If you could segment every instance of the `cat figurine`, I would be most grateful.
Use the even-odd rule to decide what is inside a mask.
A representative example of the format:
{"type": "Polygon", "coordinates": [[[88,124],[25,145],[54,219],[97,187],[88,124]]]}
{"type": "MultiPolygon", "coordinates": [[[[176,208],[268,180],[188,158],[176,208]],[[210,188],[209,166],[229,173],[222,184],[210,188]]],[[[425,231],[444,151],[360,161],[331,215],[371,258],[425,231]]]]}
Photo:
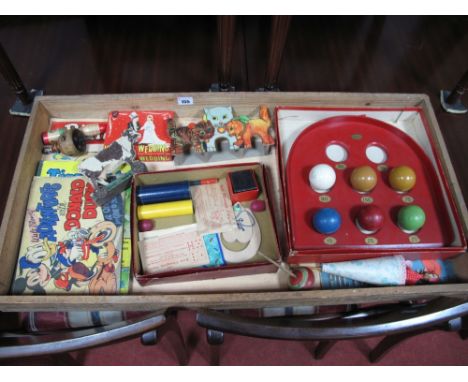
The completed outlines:
{"type": "Polygon", "coordinates": [[[168,133],[171,138],[173,153],[176,154],[189,153],[192,146],[195,152],[202,153],[207,151],[207,143],[214,135],[215,129],[209,121],[203,121],[196,123],[191,123],[187,126],[177,126],[173,124],[169,126],[168,133]]]}
{"type": "Polygon", "coordinates": [[[234,119],[227,123],[226,130],[229,135],[236,138],[234,145],[238,147],[242,147],[247,149],[252,148],[252,137],[259,137],[264,145],[272,145],[276,143],[270,133],[270,129],[272,124],[268,109],[266,106],[262,105],[259,109],[259,117],[254,118],[250,118],[247,116],[241,116],[234,119]]]}
{"type": "Polygon", "coordinates": [[[213,137],[207,142],[207,151],[217,151],[217,142],[222,139],[228,140],[229,144],[229,149],[238,149],[239,147],[235,145],[236,139],[235,137],[229,135],[226,129],[226,125],[234,119],[233,111],[231,106],[219,106],[221,107],[204,108],[205,115],[204,116],[204,120],[210,122],[215,129],[215,133],[213,137]]]}

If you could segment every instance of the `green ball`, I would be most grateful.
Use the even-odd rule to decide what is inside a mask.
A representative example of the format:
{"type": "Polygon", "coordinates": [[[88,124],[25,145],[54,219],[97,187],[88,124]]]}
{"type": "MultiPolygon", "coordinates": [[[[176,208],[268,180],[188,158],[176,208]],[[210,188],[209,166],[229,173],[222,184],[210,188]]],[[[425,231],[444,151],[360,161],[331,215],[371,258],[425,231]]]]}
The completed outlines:
{"type": "Polygon", "coordinates": [[[402,230],[411,232],[415,232],[421,228],[424,225],[426,218],[425,214],[422,208],[416,205],[406,206],[401,208],[398,213],[398,224],[402,230]]]}

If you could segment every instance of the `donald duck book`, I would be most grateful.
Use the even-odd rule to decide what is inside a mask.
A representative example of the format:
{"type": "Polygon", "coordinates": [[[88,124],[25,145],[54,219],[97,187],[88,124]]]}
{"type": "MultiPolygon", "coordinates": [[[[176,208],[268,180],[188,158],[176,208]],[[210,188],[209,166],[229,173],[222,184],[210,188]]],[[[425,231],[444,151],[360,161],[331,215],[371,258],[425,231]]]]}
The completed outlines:
{"type": "Polygon", "coordinates": [[[118,195],[104,206],[97,206],[91,196],[94,187],[83,177],[33,177],[24,223],[22,238],[16,271],[11,290],[12,294],[115,294],[119,292],[124,219],[124,202],[122,196],[118,195]]]}

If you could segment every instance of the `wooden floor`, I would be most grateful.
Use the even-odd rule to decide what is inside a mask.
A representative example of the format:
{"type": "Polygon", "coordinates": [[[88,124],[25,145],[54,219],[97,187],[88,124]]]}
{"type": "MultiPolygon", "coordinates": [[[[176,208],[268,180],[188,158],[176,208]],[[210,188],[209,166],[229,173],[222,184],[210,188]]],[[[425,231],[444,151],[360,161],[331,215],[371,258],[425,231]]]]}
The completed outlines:
{"type": "MultiPolygon", "coordinates": [[[[0,39],[27,86],[44,89],[50,95],[112,93],[204,91],[216,80],[218,59],[215,17],[140,17],[128,18],[106,17],[0,17],[0,39]]],[[[449,149],[465,198],[468,198],[468,171],[466,167],[466,148],[468,141],[468,115],[459,116],[443,113],[438,100],[438,91],[442,88],[452,88],[468,67],[468,17],[293,17],[279,80],[280,89],[286,91],[406,92],[415,93],[426,93],[430,96],[449,149]]],[[[233,81],[237,90],[253,91],[262,86],[264,81],[270,22],[270,17],[238,17],[235,49],[233,57],[233,81]]],[[[15,98],[6,84],[0,80],[0,210],[2,215],[27,119],[9,116],[8,111],[15,98]]]]}

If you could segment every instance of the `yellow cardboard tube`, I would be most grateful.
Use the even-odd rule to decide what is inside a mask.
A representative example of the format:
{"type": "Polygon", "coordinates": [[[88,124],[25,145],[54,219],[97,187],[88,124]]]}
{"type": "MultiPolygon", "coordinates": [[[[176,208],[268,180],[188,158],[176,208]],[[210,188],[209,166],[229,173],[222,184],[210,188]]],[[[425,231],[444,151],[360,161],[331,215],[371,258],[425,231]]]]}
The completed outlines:
{"type": "Polygon", "coordinates": [[[193,215],[193,205],[192,200],[181,200],[183,201],[178,201],[159,203],[143,205],[137,207],[137,216],[139,220],[152,219],[175,216],[186,215],[193,215]]]}

